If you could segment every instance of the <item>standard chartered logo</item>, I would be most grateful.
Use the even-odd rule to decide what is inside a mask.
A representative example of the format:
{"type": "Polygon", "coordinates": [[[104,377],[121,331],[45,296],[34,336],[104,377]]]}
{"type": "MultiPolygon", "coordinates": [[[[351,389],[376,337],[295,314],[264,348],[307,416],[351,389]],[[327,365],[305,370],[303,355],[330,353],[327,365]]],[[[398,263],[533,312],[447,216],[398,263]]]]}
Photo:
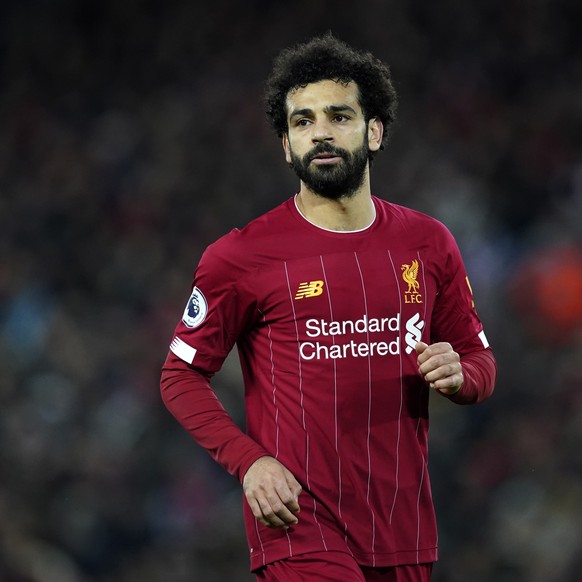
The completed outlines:
{"type": "MultiPolygon", "coordinates": [[[[400,354],[401,347],[400,342],[401,318],[399,313],[393,317],[379,318],[370,318],[366,315],[356,320],[329,321],[322,319],[308,319],[305,324],[305,334],[311,339],[300,343],[300,354],[302,359],[307,360],[332,359],[341,359],[350,357],[385,356],[392,356],[400,354]],[[351,335],[353,339],[347,340],[346,335],[351,335]]],[[[405,328],[407,333],[404,338],[406,354],[410,354],[416,343],[421,338],[424,322],[418,313],[406,321],[405,328]]]]}
{"type": "Polygon", "coordinates": [[[407,332],[405,336],[405,341],[407,345],[405,350],[407,354],[410,354],[414,349],[417,342],[419,342],[422,336],[422,330],[424,326],[425,322],[419,318],[421,314],[417,313],[406,322],[406,328],[407,332]]]}

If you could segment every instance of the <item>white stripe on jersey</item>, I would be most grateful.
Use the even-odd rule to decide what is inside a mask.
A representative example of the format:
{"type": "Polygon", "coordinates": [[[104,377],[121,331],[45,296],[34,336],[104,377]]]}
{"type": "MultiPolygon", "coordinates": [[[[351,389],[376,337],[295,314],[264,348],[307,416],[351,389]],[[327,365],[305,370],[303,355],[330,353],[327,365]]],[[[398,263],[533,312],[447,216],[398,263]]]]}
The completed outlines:
{"type": "MultiPolygon", "coordinates": [[[[423,454],[422,459],[423,461],[421,478],[419,484],[417,500],[417,544],[416,548],[417,554],[417,563],[419,563],[420,534],[421,526],[421,519],[420,502],[425,472],[426,460],[423,454]]],[[[424,297],[427,297],[426,278],[424,268],[424,263],[420,255],[420,252],[417,252],[417,257],[421,266],[422,272],[422,277],[424,292],[424,297]]],[[[427,320],[426,310],[427,308],[427,301],[424,301],[424,308],[423,321],[427,320]]],[[[421,424],[420,414],[417,423],[416,434],[418,434],[421,424]]],[[[422,398],[423,392],[419,391],[419,399],[422,398]]],[[[425,326],[423,331],[427,330],[429,326],[425,326]]],[[[427,343],[430,343],[430,339],[427,337],[427,343]]],[[[421,335],[421,342],[422,340],[422,333],[421,335]]]]}
{"type": "Polygon", "coordinates": [[[197,350],[186,343],[178,337],[174,337],[170,345],[170,350],[178,357],[187,363],[192,364],[195,355],[197,350]]]}
{"type": "MultiPolygon", "coordinates": [[[[337,455],[338,467],[338,515],[343,520],[341,507],[342,505],[342,475],[341,458],[339,450],[338,408],[338,402],[337,395],[338,391],[337,372],[337,364],[336,359],[333,359],[333,368],[334,372],[333,376],[334,396],[334,410],[335,440],[335,450],[337,455]]],[[[329,285],[322,254],[320,259],[324,281],[328,299],[330,314],[330,318],[333,322],[334,316],[329,285]]],[[[347,522],[344,521],[344,538],[347,546],[348,537],[347,535],[348,527],[347,522]]],[[[335,345],[336,343],[334,334],[332,337],[332,344],[335,345]]]]}
{"type": "MultiPolygon", "coordinates": [[[[419,261],[421,267],[424,292],[424,297],[427,297],[427,292],[425,272],[425,268],[424,263],[420,255],[420,252],[417,252],[417,257],[419,261]]],[[[424,311],[423,316],[423,321],[427,321],[427,317],[426,313],[427,307],[427,301],[424,301],[424,305],[423,307],[424,311]]],[[[428,326],[423,326],[425,331],[428,329],[428,326]]],[[[423,341],[422,338],[422,331],[421,334],[421,341],[423,341]]],[[[426,343],[430,343],[429,339],[426,343]]],[[[420,417],[419,422],[420,424],[420,417]]]]}
{"type": "MultiPolygon", "coordinates": [[[[271,326],[269,322],[268,327],[268,331],[269,347],[271,367],[271,381],[273,389],[272,392],[272,400],[275,413],[275,425],[276,429],[275,442],[275,452],[274,456],[277,460],[279,457],[279,411],[277,401],[277,391],[275,379],[275,371],[273,353],[273,344],[271,334],[271,326]]],[[[263,323],[267,321],[264,313],[259,308],[259,311],[263,317],[263,323]]]]}
{"type": "MultiPolygon", "coordinates": [[[[417,504],[416,508],[417,512],[417,530],[416,551],[417,557],[416,564],[420,563],[419,556],[420,540],[421,520],[420,503],[422,487],[423,482],[425,473],[425,464],[423,461],[422,471],[419,488],[417,499],[417,504]]],[[[424,456],[423,459],[424,462],[424,456]]]]}
{"type": "MultiPolygon", "coordinates": [[[[370,354],[368,354],[368,416],[367,439],[368,474],[367,492],[366,499],[370,509],[372,520],[372,545],[371,549],[372,555],[372,567],[376,566],[375,557],[375,537],[376,533],[375,522],[375,514],[373,509],[369,503],[369,498],[372,474],[371,452],[370,448],[371,426],[372,396],[371,367],[370,354]]],[[[362,287],[365,315],[367,319],[369,315],[367,301],[366,289],[360,264],[358,259],[357,252],[353,252],[359,273],[362,287]]],[[[369,344],[369,331],[366,331],[367,337],[367,341],[369,344]]]]}
{"type": "Polygon", "coordinates": [[[490,344],[489,343],[487,339],[483,330],[478,334],[478,336],[482,343],[484,347],[484,348],[488,348],[490,344]]]}
{"type": "MultiPolygon", "coordinates": [[[[400,391],[400,404],[398,417],[396,451],[395,486],[394,497],[390,514],[390,524],[392,524],[392,518],[396,503],[399,486],[400,455],[401,421],[404,397],[403,378],[403,366],[402,355],[400,352],[399,361],[400,391]]],[[[399,313],[402,313],[402,297],[399,278],[397,274],[395,265],[392,257],[390,251],[388,251],[388,255],[395,278],[398,291],[399,303],[399,313]]],[[[401,331],[399,333],[399,341],[402,342],[401,331]]]]}
{"type": "MultiPolygon", "coordinates": [[[[301,356],[298,348],[298,373],[300,400],[300,405],[302,412],[302,424],[306,437],[306,457],[305,461],[306,483],[308,489],[311,489],[309,470],[310,456],[309,458],[310,442],[310,437],[306,422],[306,417],[304,405],[302,366],[301,365],[301,356]]],[[[298,322],[289,277],[287,262],[283,262],[287,285],[294,321],[295,326],[297,347],[300,344],[298,322]]],[[[319,526],[322,542],[326,552],[328,549],[322,529],[317,516],[317,501],[313,497],[313,514],[315,523],[319,526]]],[[[287,536],[289,541],[290,555],[293,555],[291,548],[291,538],[287,529],[287,536]]]]}

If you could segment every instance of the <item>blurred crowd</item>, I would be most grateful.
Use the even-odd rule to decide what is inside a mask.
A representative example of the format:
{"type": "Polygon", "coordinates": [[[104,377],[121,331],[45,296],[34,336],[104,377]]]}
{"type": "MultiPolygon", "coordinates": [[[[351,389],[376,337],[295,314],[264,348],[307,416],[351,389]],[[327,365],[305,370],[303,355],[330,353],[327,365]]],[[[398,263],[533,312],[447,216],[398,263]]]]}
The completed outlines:
{"type": "MultiPolygon", "coordinates": [[[[293,195],[298,183],[284,162],[281,146],[266,124],[261,101],[264,80],[279,49],[328,30],[358,47],[370,50],[390,64],[402,102],[390,146],[376,158],[372,171],[373,194],[436,216],[453,231],[464,255],[480,315],[499,362],[499,381],[494,398],[479,406],[459,407],[436,397],[432,402],[430,467],[439,522],[441,556],[434,573],[435,582],[575,582],[582,567],[582,96],[582,4],[577,0],[399,0],[328,3],[317,0],[194,3],[128,0],[8,0],[0,4],[0,578],[4,582],[242,582],[251,580],[242,523],[240,486],[206,455],[164,409],[159,394],[159,371],[189,293],[192,272],[206,244],[293,195]]],[[[216,379],[215,387],[234,418],[244,427],[241,382],[234,353],[216,379]]]]}

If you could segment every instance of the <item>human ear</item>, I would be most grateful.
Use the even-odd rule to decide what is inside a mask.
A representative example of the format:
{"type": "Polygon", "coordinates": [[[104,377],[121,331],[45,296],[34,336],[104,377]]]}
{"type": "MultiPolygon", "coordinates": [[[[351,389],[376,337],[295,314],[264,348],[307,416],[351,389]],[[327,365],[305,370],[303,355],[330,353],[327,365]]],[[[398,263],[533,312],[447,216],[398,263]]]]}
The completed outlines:
{"type": "Polygon", "coordinates": [[[285,154],[285,158],[287,163],[291,163],[291,152],[290,148],[288,135],[285,133],[282,137],[282,143],[285,154]]]}
{"type": "Polygon", "coordinates": [[[368,144],[370,151],[377,151],[381,148],[383,133],[384,130],[382,121],[378,117],[374,117],[369,120],[368,125],[368,144]]]}

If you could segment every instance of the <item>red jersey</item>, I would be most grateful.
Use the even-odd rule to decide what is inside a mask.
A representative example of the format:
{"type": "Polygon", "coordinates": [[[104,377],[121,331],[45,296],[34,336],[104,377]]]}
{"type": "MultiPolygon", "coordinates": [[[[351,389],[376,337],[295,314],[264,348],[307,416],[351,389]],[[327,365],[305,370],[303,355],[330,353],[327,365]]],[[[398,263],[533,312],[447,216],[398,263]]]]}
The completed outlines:
{"type": "Polygon", "coordinates": [[[162,385],[165,403],[189,431],[228,470],[241,480],[249,466],[259,457],[269,453],[290,470],[301,485],[299,524],[285,529],[269,529],[258,523],[245,502],[245,519],[252,569],[287,556],[314,551],[337,550],[352,554],[361,565],[382,566],[429,562],[437,560],[437,531],[427,468],[429,389],[418,372],[416,342],[448,341],[467,363],[464,387],[450,399],[463,403],[482,400],[493,390],[494,363],[473,300],[462,259],[452,235],[441,223],[426,215],[373,197],[377,217],[368,228],[354,232],[331,232],[307,222],[291,199],[244,227],[228,234],[206,249],[194,276],[193,291],[174,336],[164,369],[162,385]],[[201,374],[208,378],[217,371],[236,342],[244,379],[247,434],[243,434],[221,408],[208,384],[202,387],[193,377],[201,374]],[[471,361],[471,355],[487,353],[486,364],[471,361]]]}

